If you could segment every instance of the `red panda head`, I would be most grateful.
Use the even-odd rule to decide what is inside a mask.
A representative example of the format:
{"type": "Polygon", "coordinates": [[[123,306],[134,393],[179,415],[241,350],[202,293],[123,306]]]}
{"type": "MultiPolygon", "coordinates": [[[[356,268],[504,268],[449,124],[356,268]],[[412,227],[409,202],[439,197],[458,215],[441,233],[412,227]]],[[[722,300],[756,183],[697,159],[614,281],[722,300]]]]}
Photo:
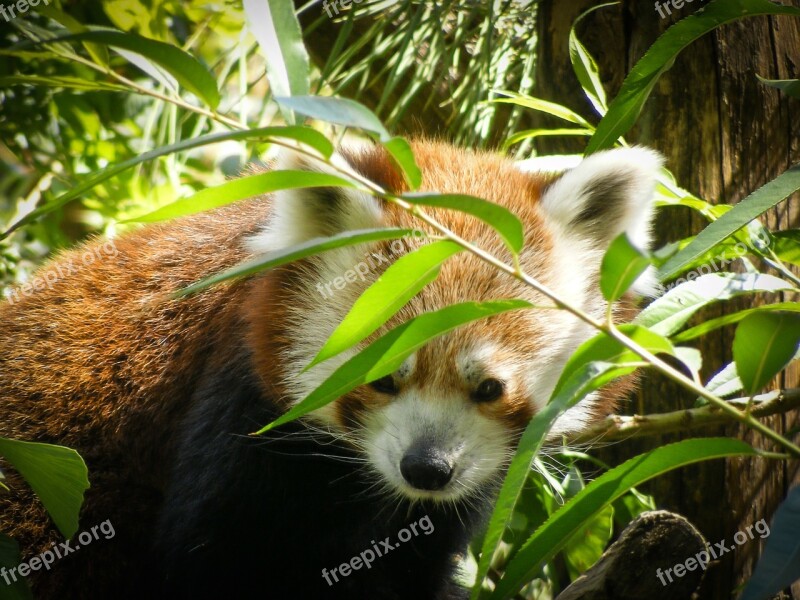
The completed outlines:
{"type": "MultiPolygon", "coordinates": [[[[309,424],[345,437],[366,454],[367,462],[389,489],[414,499],[453,500],[475,494],[499,476],[528,420],[546,404],[567,358],[593,331],[566,311],[545,308],[500,314],[462,327],[425,345],[392,375],[351,392],[308,416],[309,424]]],[[[610,242],[623,231],[640,247],[648,246],[654,184],[661,162],[657,154],[642,148],[619,149],[595,154],[561,175],[524,172],[515,163],[487,153],[475,153],[432,142],[415,142],[412,148],[423,175],[422,190],[475,195],[503,205],[518,215],[525,227],[525,248],[519,260],[524,271],[593,316],[601,318],[606,308],[598,287],[599,263],[610,242]]],[[[287,406],[299,402],[360,348],[350,351],[303,371],[360,295],[394,259],[426,242],[418,237],[333,250],[262,277],[250,301],[251,344],[262,380],[270,381],[270,392],[287,406]]],[[[347,230],[380,227],[427,228],[398,207],[345,187],[286,191],[275,194],[269,222],[249,243],[251,252],[262,253],[347,230]]],[[[520,298],[546,307],[553,304],[533,290],[464,251],[445,262],[438,277],[363,345],[410,318],[457,302],[520,298]]],[[[336,158],[395,194],[406,191],[405,183],[380,148],[360,147],[342,151],[336,158]]],[[[425,211],[456,234],[508,262],[511,258],[497,234],[479,220],[459,212],[430,208],[425,211]]],[[[552,435],[578,430],[614,409],[614,391],[592,395],[561,417],[552,435]]],[[[279,160],[278,169],[327,170],[313,162],[288,152],[279,160]]]]}

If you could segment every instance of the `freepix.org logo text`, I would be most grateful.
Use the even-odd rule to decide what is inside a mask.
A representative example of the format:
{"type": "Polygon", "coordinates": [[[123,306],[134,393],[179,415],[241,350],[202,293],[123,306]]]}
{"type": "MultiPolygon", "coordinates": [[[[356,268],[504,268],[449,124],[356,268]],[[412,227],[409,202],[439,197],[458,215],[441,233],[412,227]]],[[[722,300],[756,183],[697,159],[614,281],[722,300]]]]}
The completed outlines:
{"type": "Polygon", "coordinates": [[[31,7],[35,7],[41,4],[49,5],[49,0],[18,0],[17,2],[6,5],[0,3],[0,16],[1,14],[7,23],[18,16],[18,15],[27,13],[31,7]]]}

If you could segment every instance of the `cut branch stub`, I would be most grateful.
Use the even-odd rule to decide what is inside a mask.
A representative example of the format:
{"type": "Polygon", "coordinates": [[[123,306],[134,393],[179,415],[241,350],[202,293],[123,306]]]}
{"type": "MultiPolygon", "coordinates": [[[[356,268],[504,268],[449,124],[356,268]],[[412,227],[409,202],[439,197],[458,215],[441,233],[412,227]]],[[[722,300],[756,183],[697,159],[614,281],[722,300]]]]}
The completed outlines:
{"type": "Polygon", "coordinates": [[[705,570],[699,566],[697,557],[708,550],[706,541],[693,525],[682,516],[666,511],[649,511],[641,514],[628,525],[618,540],[607,549],[598,562],[561,593],[555,600],[683,600],[690,600],[702,582],[705,570]],[[680,564],[681,577],[675,574],[675,567],[680,564]]]}

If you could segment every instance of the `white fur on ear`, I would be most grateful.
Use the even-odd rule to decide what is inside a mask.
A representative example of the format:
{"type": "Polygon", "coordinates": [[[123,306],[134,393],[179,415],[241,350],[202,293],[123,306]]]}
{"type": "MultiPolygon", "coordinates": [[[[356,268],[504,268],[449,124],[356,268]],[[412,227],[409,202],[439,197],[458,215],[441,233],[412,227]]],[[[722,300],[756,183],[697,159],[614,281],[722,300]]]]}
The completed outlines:
{"type": "MultiPolygon", "coordinates": [[[[635,246],[647,251],[651,242],[651,222],[653,217],[655,184],[664,159],[657,152],[643,147],[633,147],[608,150],[591,155],[563,174],[545,190],[540,206],[548,222],[557,229],[559,235],[570,248],[590,248],[603,253],[614,238],[624,232],[635,246]]],[[[658,286],[652,269],[648,269],[637,281],[633,288],[635,292],[647,295],[658,295],[658,286]]]]}
{"type": "MultiPolygon", "coordinates": [[[[299,244],[318,237],[331,236],[344,231],[377,227],[381,224],[382,210],[377,200],[370,195],[345,187],[324,187],[320,188],[303,188],[278,191],[271,196],[272,207],[269,220],[261,231],[247,240],[247,248],[251,253],[260,254],[299,244]]],[[[289,149],[282,149],[272,170],[298,170],[331,174],[342,178],[342,174],[320,161],[316,161],[289,149]]],[[[350,167],[342,155],[335,153],[330,160],[335,164],[350,167]]]]}
{"type": "Polygon", "coordinates": [[[621,233],[626,232],[632,244],[647,250],[651,241],[650,226],[653,213],[653,198],[657,176],[663,162],[662,157],[654,151],[643,147],[613,149],[597,153],[582,160],[577,166],[566,172],[547,189],[541,201],[542,208],[548,217],[568,234],[577,235],[608,243],[621,233]]]}

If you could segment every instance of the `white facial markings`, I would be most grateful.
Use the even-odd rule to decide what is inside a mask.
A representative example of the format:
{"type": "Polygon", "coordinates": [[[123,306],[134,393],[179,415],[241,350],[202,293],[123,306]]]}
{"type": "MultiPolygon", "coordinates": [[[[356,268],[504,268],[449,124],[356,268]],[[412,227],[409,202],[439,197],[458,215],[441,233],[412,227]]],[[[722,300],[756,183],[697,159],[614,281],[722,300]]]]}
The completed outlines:
{"type": "Polygon", "coordinates": [[[489,378],[496,379],[505,384],[507,388],[514,389],[517,380],[525,368],[524,360],[509,360],[506,353],[502,353],[496,343],[487,341],[476,344],[460,352],[456,358],[456,367],[457,373],[468,389],[473,390],[483,381],[489,378]]]}
{"type": "MultiPolygon", "coordinates": [[[[350,309],[355,299],[377,275],[373,274],[363,282],[357,281],[329,296],[322,295],[316,287],[319,282],[331,281],[349,269],[363,257],[364,248],[346,247],[328,252],[323,256],[310,259],[310,267],[303,277],[297,278],[297,295],[303,302],[287,305],[288,317],[287,329],[291,331],[292,343],[281,358],[285,368],[286,388],[292,396],[288,399],[292,405],[298,403],[324,382],[337,369],[360,350],[363,344],[348,350],[315,366],[307,371],[302,371],[313,359],[350,309]]],[[[311,417],[333,427],[338,427],[334,404],[329,404],[311,413],[311,417]]]]}
{"type": "Polygon", "coordinates": [[[496,352],[496,348],[493,344],[487,343],[477,347],[470,348],[459,353],[456,359],[456,366],[458,374],[463,381],[470,387],[475,388],[486,376],[487,366],[491,364],[491,360],[496,352]]]}
{"type": "Polygon", "coordinates": [[[365,428],[365,444],[370,461],[391,487],[411,499],[453,500],[470,494],[497,475],[508,452],[508,432],[501,424],[484,417],[460,395],[448,395],[442,390],[412,388],[400,394],[391,404],[370,413],[365,428]],[[422,438],[427,438],[454,468],[453,478],[445,488],[435,491],[427,491],[416,489],[407,483],[400,472],[400,462],[409,448],[422,438]]]}
{"type": "Polygon", "coordinates": [[[477,493],[481,486],[496,477],[510,452],[511,433],[502,423],[486,417],[470,399],[466,390],[473,389],[489,376],[511,383],[519,365],[501,363],[497,358],[499,354],[497,344],[487,342],[471,346],[457,355],[455,369],[464,389],[439,389],[429,384],[418,385],[413,379],[417,356],[410,356],[394,375],[401,392],[388,404],[368,413],[363,435],[364,443],[371,463],[391,488],[412,499],[452,500],[477,493]],[[432,446],[453,468],[452,480],[442,490],[428,491],[415,488],[406,481],[400,471],[401,461],[408,451],[422,441],[432,446]]]}
{"type": "MultiPolygon", "coordinates": [[[[486,417],[465,391],[475,389],[486,377],[501,380],[516,397],[523,395],[539,409],[545,405],[571,352],[593,332],[568,313],[554,310],[519,312],[519,329],[536,341],[537,354],[485,340],[465,347],[452,364],[444,362],[445,353],[430,354],[427,369],[445,379],[457,375],[460,380],[435,388],[430,381],[417,380],[417,355],[408,358],[394,374],[400,392],[368,408],[364,428],[356,433],[372,465],[392,488],[409,497],[449,500],[475,493],[485,482],[497,477],[510,452],[511,432],[505,423],[486,417]],[[428,436],[440,454],[454,465],[453,479],[440,491],[421,491],[407,484],[399,469],[401,459],[422,436],[428,436]]],[[[648,242],[651,206],[647,203],[661,159],[646,150],[632,149],[597,154],[586,160],[548,188],[539,206],[556,248],[550,253],[544,244],[534,250],[543,254],[535,269],[553,290],[595,316],[602,316],[605,304],[594,286],[604,249],[613,233],[626,231],[639,246],[648,242]],[[615,205],[599,202],[605,192],[615,205]]],[[[303,399],[360,349],[355,348],[303,372],[363,290],[376,278],[380,268],[341,289],[327,287],[365,260],[369,248],[358,246],[332,251],[308,260],[309,267],[295,279],[285,330],[291,341],[280,362],[287,375],[286,388],[294,405],[303,399]]],[[[370,196],[342,188],[329,197],[317,190],[282,191],[272,196],[272,216],[263,231],[251,238],[247,247],[256,254],[282,249],[337,230],[372,228],[384,223],[380,205],[370,196]]],[[[591,419],[593,397],[568,411],[557,423],[555,433],[582,428],[591,419]]],[[[310,418],[338,431],[335,402],[312,413],[310,418]]],[[[289,155],[277,168],[311,168],[289,155]]],[[[437,304],[435,289],[429,296],[431,307],[437,304]]],[[[469,279],[481,278],[480,273],[466,274],[469,279]]],[[[445,166],[457,171],[459,164],[445,166]]]]}
{"type": "Polygon", "coordinates": [[[405,360],[393,375],[400,386],[408,382],[409,382],[415,371],[417,362],[417,354],[413,353],[407,358],[405,360]]]}

